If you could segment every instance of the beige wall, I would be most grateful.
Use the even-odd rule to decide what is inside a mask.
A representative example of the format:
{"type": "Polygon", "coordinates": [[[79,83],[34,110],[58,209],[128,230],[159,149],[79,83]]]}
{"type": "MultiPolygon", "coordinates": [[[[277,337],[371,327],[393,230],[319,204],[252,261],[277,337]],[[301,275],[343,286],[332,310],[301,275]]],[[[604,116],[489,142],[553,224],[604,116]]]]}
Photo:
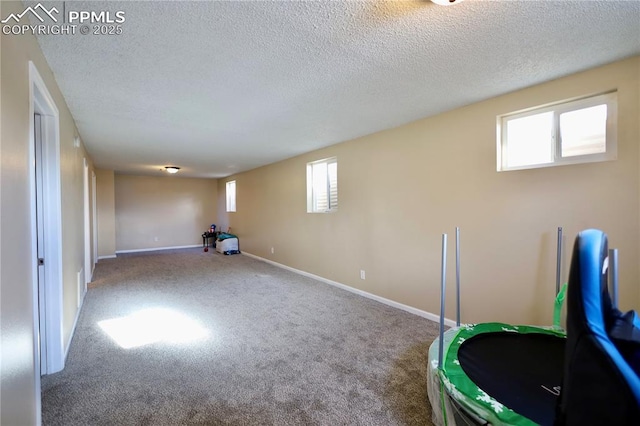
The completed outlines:
{"type": "Polygon", "coordinates": [[[181,178],[177,176],[158,177],[121,175],[115,174],[115,183],[116,250],[120,251],[170,247],[178,247],[202,244],[201,235],[212,223],[216,223],[217,181],[212,179],[181,178]]]}
{"type": "MultiPolygon", "coordinates": [[[[1,210],[0,221],[1,243],[0,248],[1,279],[0,283],[1,305],[1,378],[0,423],[10,425],[35,424],[40,395],[35,395],[40,371],[34,368],[34,342],[33,267],[35,260],[31,255],[30,173],[32,169],[29,159],[30,140],[29,133],[29,61],[33,61],[55,102],[60,114],[60,182],[62,190],[62,242],[63,308],[63,345],[68,346],[77,310],[77,272],[83,268],[84,250],[83,217],[83,159],[86,155],[83,147],[74,148],[74,138],[78,133],[68,108],[35,38],[29,35],[23,36],[1,35],[1,50],[1,116],[1,210]]],[[[21,12],[24,8],[20,2],[3,2],[1,3],[0,16],[21,12]]]]}
{"type": "MultiPolygon", "coordinates": [[[[640,308],[638,259],[639,201],[639,94],[640,58],[636,57],[479,103],[220,180],[218,221],[238,234],[244,251],[429,312],[439,313],[439,272],[441,233],[450,233],[449,284],[454,283],[453,242],[455,226],[461,226],[462,256],[462,320],[472,322],[496,320],[519,323],[550,324],[555,283],[556,227],[563,226],[566,234],[563,279],[568,277],[568,264],[575,234],[584,228],[596,227],[607,231],[612,245],[620,249],[621,308],[640,308]],[[618,161],[496,173],[496,116],[516,110],[617,88],[619,105],[618,161]],[[338,157],[339,207],[335,214],[306,214],[306,162],[334,156],[338,157]],[[225,181],[237,180],[237,213],[224,212],[225,181]],[[359,270],[366,270],[366,280],[359,280],[359,270]]],[[[449,285],[448,318],[454,318],[453,285],[449,285]]]]}
{"type": "Polygon", "coordinates": [[[96,169],[96,175],[97,197],[96,201],[98,236],[98,258],[115,256],[116,247],[115,236],[115,186],[114,171],[108,170],[96,169]]]}

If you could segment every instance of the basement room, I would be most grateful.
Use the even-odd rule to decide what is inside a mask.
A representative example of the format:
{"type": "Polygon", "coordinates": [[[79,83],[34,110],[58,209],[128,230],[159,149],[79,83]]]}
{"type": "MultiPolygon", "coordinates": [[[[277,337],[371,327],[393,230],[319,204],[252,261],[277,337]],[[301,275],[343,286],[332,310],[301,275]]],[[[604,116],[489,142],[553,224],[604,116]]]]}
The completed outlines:
{"type": "Polygon", "coordinates": [[[518,0],[30,1],[0,1],[0,266],[0,425],[640,425],[640,209],[640,0],[518,0]]]}

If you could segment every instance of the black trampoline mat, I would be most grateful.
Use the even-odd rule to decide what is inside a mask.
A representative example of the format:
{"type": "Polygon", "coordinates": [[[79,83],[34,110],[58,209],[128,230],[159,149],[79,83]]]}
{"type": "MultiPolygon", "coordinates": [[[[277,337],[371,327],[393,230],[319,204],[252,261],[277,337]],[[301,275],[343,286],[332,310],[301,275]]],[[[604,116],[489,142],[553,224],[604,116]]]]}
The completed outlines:
{"type": "Polygon", "coordinates": [[[540,333],[493,332],[480,334],[466,340],[458,349],[458,359],[463,370],[476,385],[496,400],[517,413],[541,425],[553,425],[555,416],[555,407],[562,379],[566,338],[540,333]]]}

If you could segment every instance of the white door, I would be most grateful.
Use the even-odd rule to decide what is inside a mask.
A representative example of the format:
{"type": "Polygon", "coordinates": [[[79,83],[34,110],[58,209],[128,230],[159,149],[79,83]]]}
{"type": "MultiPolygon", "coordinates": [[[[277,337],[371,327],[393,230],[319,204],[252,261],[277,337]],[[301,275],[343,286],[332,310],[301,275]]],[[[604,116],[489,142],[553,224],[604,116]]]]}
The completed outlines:
{"type": "Polygon", "coordinates": [[[39,329],[40,363],[40,370],[41,375],[47,374],[47,340],[45,299],[46,295],[45,270],[46,265],[45,260],[44,241],[44,207],[43,196],[44,192],[43,169],[42,123],[42,118],[40,114],[34,114],[34,141],[35,163],[34,168],[36,188],[36,222],[37,244],[37,261],[38,265],[37,269],[38,291],[39,329]]]}

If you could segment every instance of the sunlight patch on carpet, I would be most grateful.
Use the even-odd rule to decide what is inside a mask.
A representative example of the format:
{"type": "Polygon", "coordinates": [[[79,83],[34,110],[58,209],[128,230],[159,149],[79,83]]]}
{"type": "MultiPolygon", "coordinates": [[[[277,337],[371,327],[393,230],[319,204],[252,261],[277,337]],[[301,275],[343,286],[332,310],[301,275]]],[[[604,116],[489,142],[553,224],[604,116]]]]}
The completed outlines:
{"type": "Polygon", "coordinates": [[[210,334],[201,324],[178,311],[166,308],[150,308],[137,311],[127,316],[100,321],[98,325],[122,348],[129,349],[160,342],[175,344],[188,344],[205,338],[210,334]]]}

